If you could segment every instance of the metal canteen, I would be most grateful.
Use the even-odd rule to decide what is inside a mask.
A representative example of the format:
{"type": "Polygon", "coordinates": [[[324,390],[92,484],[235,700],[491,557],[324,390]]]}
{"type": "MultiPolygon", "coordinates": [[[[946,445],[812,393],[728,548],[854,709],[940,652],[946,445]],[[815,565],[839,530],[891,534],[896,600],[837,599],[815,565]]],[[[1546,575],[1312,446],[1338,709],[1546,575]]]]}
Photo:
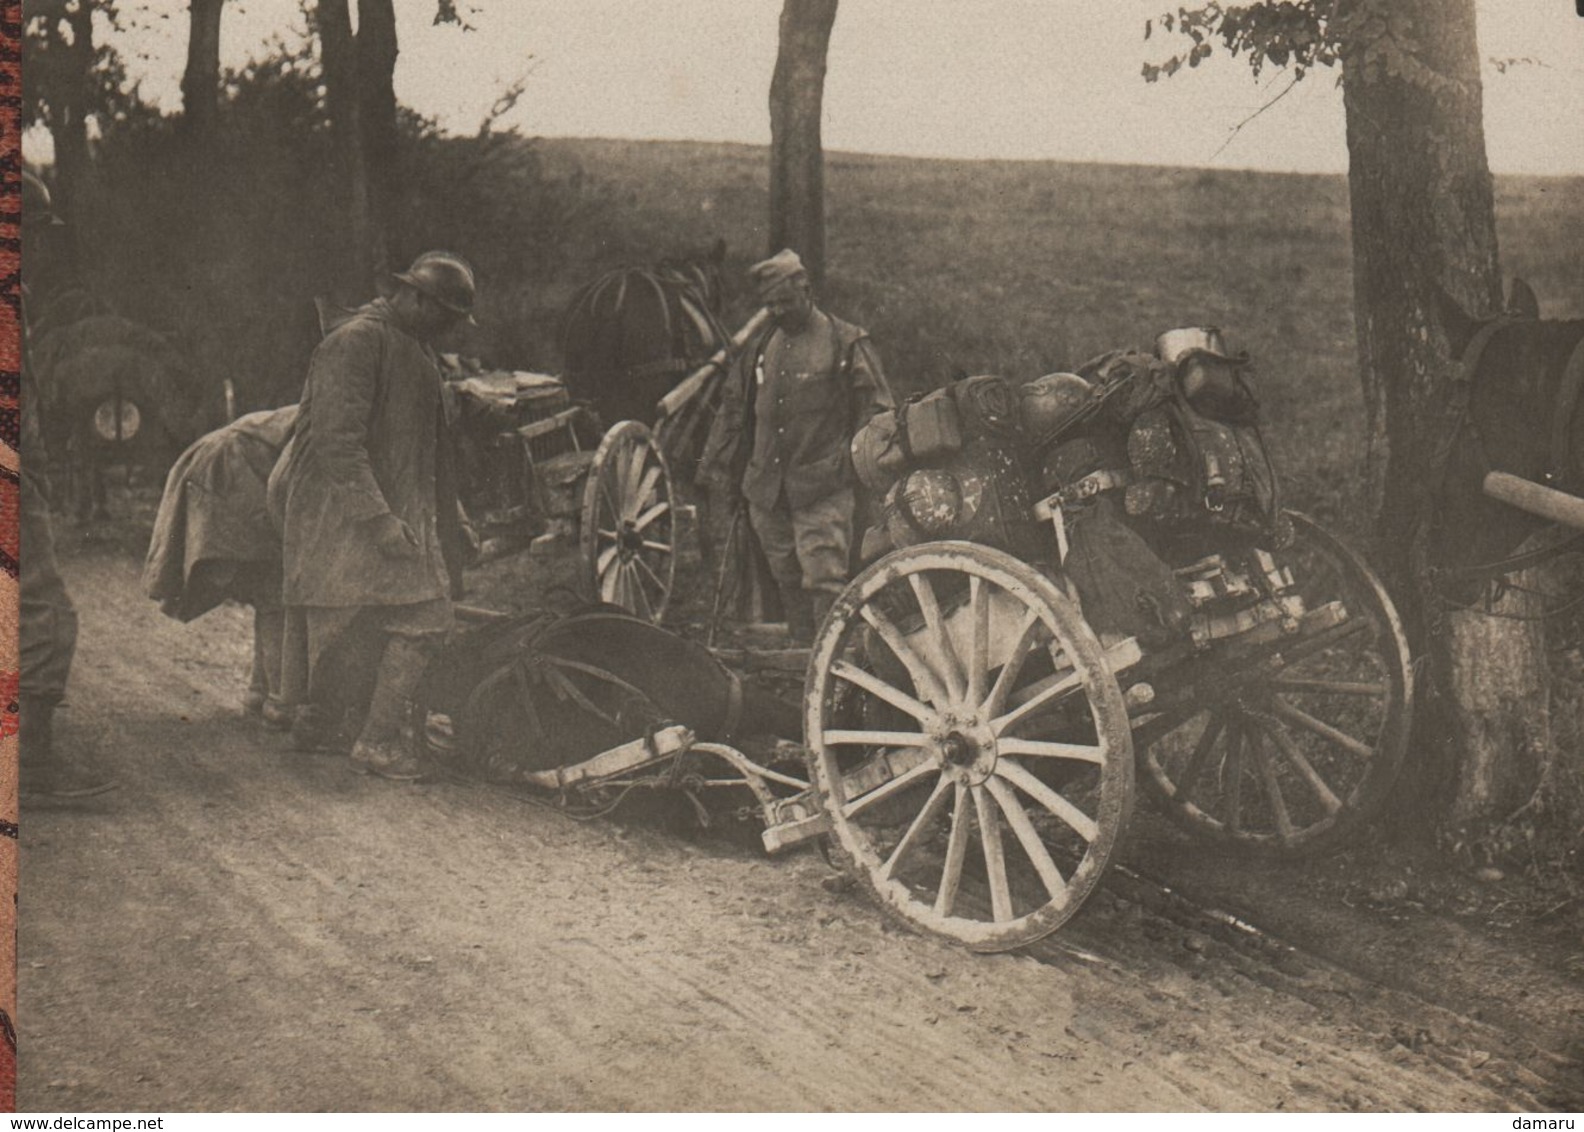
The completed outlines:
{"type": "Polygon", "coordinates": [[[1190,351],[1201,350],[1223,356],[1227,354],[1225,341],[1219,329],[1214,327],[1190,327],[1165,331],[1157,337],[1155,345],[1157,357],[1170,364],[1174,364],[1190,351]]]}

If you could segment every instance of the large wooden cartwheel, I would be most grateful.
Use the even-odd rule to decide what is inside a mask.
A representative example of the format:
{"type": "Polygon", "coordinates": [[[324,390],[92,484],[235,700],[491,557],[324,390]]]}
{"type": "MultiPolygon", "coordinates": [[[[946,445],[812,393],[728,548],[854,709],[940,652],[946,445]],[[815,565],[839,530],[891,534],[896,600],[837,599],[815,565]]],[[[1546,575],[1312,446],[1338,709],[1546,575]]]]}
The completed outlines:
{"type": "Polygon", "coordinates": [[[657,624],[662,620],[674,589],[677,551],[671,475],[666,461],[649,428],[635,421],[621,421],[607,431],[596,452],[585,483],[581,510],[580,545],[585,587],[590,598],[614,604],[657,624]]]}
{"type": "Polygon", "coordinates": [[[843,862],[888,912],[916,927],[988,952],[1019,947],[1051,933],[1074,913],[1098,882],[1131,810],[1134,756],[1123,698],[1105,653],[1071,597],[1038,570],[1000,551],[968,542],[934,542],[898,550],[866,569],[847,587],[816,636],[806,679],[804,724],[815,787],[843,862]]]}
{"type": "Polygon", "coordinates": [[[1289,547],[1273,553],[1278,564],[1291,572],[1310,618],[1330,614],[1315,632],[1306,631],[1246,668],[1233,667],[1194,683],[1180,702],[1142,721],[1135,734],[1145,786],[1176,822],[1200,837],[1284,856],[1337,848],[1378,809],[1398,776],[1409,737],[1412,679],[1409,649],[1399,618],[1379,580],[1359,556],[1305,515],[1289,512],[1294,535],[1289,547]]]}

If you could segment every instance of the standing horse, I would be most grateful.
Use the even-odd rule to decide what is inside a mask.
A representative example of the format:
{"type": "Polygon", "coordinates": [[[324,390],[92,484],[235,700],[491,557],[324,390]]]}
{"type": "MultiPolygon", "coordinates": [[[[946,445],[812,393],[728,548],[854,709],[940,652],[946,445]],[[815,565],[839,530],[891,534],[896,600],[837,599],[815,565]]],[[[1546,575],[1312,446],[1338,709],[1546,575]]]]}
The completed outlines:
{"type": "MultiPolygon", "coordinates": [[[[607,426],[621,420],[654,421],[658,399],[730,341],[720,317],[725,242],[720,240],[703,256],[662,260],[651,266],[633,266],[608,271],[580,290],[562,314],[559,337],[565,379],[574,396],[591,404],[607,426]]],[[[711,398],[705,396],[690,406],[690,417],[706,426],[668,428],[664,444],[670,464],[687,482],[692,480],[706,429],[711,398]]]]}
{"type": "Polygon", "coordinates": [[[1441,312],[1453,350],[1462,358],[1459,381],[1465,385],[1466,406],[1455,423],[1441,484],[1430,556],[1442,575],[1441,596],[1460,604],[1476,599],[1480,582],[1503,573],[1506,560],[1527,537],[1545,527],[1545,519],[1484,495],[1483,484],[1489,472],[1502,472],[1570,494],[1584,496],[1584,319],[1540,320],[1533,292],[1521,281],[1515,282],[1509,312],[1494,319],[1476,320],[1447,299],[1441,312]]]}

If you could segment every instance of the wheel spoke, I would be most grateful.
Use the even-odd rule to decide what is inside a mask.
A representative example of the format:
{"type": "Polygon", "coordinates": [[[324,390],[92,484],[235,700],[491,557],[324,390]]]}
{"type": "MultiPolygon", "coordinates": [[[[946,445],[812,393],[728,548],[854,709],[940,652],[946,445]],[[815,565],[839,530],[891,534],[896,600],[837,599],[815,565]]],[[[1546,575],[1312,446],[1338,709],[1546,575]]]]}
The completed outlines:
{"type": "Polygon", "coordinates": [[[843,815],[849,818],[907,788],[930,774],[939,774],[941,770],[940,766],[932,761],[924,761],[856,799],[845,802],[842,808],[843,815]]]}
{"type": "Polygon", "coordinates": [[[959,889],[963,865],[968,842],[968,820],[967,813],[968,787],[960,782],[955,784],[952,818],[940,885],[934,907],[934,912],[937,916],[946,917],[951,915],[959,889]]]}
{"type": "Polygon", "coordinates": [[[1034,633],[1039,623],[1037,610],[1027,609],[1017,632],[1014,645],[995,682],[983,703],[982,713],[992,716],[999,714],[1019,675],[1033,644],[1034,633]]]}
{"type": "Polygon", "coordinates": [[[830,668],[831,674],[860,687],[925,724],[934,719],[936,714],[933,710],[913,697],[847,661],[840,660],[833,663],[830,668]]]}
{"type": "Polygon", "coordinates": [[[1334,815],[1342,809],[1342,802],[1293,741],[1275,721],[1268,721],[1256,717],[1255,722],[1272,741],[1277,749],[1307,783],[1329,815],[1334,815]]]}
{"type": "Polygon", "coordinates": [[[628,562],[625,572],[628,579],[628,587],[634,603],[627,607],[647,620],[653,620],[653,607],[638,570],[637,566],[641,565],[641,560],[633,559],[628,562]]]}
{"type": "Polygon", "coordinates": [[[1102,765],[1106,763],[1107,753],[1105,747],[1052,741],[1024,739],[1015,737],[1005,737],[997,739],[997,749],[1000,754],[1033,756],[1073,760],[1102,765]]]}
{"type": "MultiPolygon", "coordinates": [[[[1218,739],[1227,731],[1227,720],[1219,713],[1215,713],[1210,718],[1196,743],[1184,772],[1176,785],[1176,797],[1186,802],[1192,785],[1201,778],[1210,760],[1218,739]]],[[[1232,738],[1228,735],[1229,744],[1232,738]]]]}
{"type": "Polygon", "coordinates": [[[881,638],[907,670],[920,697],[938,703],[946,703],[946,698],[938,680],[925,662],[906,640],[900,631],[886,614],[872,604],[862,606],[861,616],[881,638]]]}
{"type": "Polygon", "coordinates": [[[1388,695],[1388,688],[1385,684],[1314,679],[1302,678],[1284,675],[1272,678],[1271,683],[1285,692],[1321,693],[1378,698],[1388,695]]]}
{"type": "Polygon", "coordinates": [[[919,733],[873,730],[829,729],[823,732],[820,738],[825,746],[883,746],[909,748],[924,748],[928,737],[919,733]]]}
{"type": "Polygon", "coordinates": [[[1261,732],[1253,727],[1245,728],[1245,742],[1252,753],[1275,819],[1278,835],[1284,844],[1290,844],[1296,832],[1277,778],[1275,766],[1265,748],[1261,732]]]}
{"type": "Polygon", "coordinates": [[[1054,900],[1060,900],[1066,893],[1066,882],[1029,818],[1011,788],[998,778],[990,778],[985,784],[1040,877],[1049,896],[1054,900]]]}
{"type": "Polygon", "coordinates": [[[632,497],[632,505],[631,509],[635,515],[639,508],[655,497],[655,489],[663,474],[663,470],[657,463],[644,472],[643,477],[632,497]]]}
{"type": "Polygon", "coordinates": [[[1011,711],[992,720],[991,727],[998,736],[1015,727],[1018,723],[1082,687],[1082,676],[1074,671],[1045,688],[1011,711]]]}
{"type": "Polygon", "coordinates": [[[1184,724],[1203,713],[1202,706],[1195,704],[1186,706],[1171,708],[1149,716],[1132,730],[1135,749],[1142,751],[1148,748],[1184,724]]]}
{"type": "MultiPolygon", "coordinates": [[[[620,547],[614,544],[599,552],[596,562],[596,575],[602,578],[610,569],[620,551],[620,547]]],[[[605,532],[601,531],[599,535],[603,536],[605,532]]]]}
{"type": "MultiPolygon", "coordinates": [[[[649,564],[640,557],[635,557],[632,561],[637,569],[651,581],[655,592],[653,602],[664,603],[669,591],[669,586],[654,570],[649,564]]],[[[645,592],[645,604],[650,607],[652,620],[654,606],[647,594],[643,584],[643,578],[636,578],[639,588],[645,592]]]]}
{"type": "Polygon", "coordinates": [[[598,482],[599,490],[605,504],[609,516],[614,522],[619,524],[623,517],[623,512],[612,493],[611,477],[613,470],[608,467],[601,473],[598,482]]]}
{"type": "Polygon", "coordinates": [[[967,695],[968,702],[973,705],[983,704],[987,690],[989,638],[989,602],[984,580],[977,575],[971,575],[970,580],[969,616],[971,637],[967,695]]]}
{"type": "Polygon", "coordinates": [[[995,773],[1028,794],[1047,810],[1071,828],[1087,842],[1094,842],[1100,833],[1099,824],[1020,764],[1006,758],[1002,758],[997,761],[995,773]]]}
{"type": "Polygon", "coordinates": [[[644,497],[635,490],[641,482],[643,466],[649,456],[649,450],[645,444],[635,441],[632,446],[632,451],[628,455],[623,469],[622,486],[624,496],[635,503],[641,502],[644,497]]]}
{"type": "Polygon", "coordinates": [[[670,502],[662,500],[651,507],[636,519],[633,524],[634,531],[642,532],[670,510],[670,502]]]}
{"type": "Polygon", "coordinates": [[[1310,732],[1353,754],[1366,762],[1374,757],[1374,751],[1368,745],[1325,722],[1289,704],[1277,697],[1272,697],[1271,708],[1274,713],[1293,725],[1310,732]]]}
{"type": "Polygon", "coordinates": [[[950,700],[954,702],[961,701],[965,688],[961,667],[949,634],[945,631],[936,594],[926,575],[922,571],[907,575],[909,583],[924,619],[926,634],[938,644],[943,670],[941,676],[950,700]]]}
{"type": "Polygon", "coordinates": [[[1242,781],[1244,769],[1244,739],[1242,727],[1235,719],[1227,724],[1229,754],[1223,786],[1227,807],[1227,827],[1234,832],[1242,832],[1242,781]]]}
{"type": "Polygon", "coordinates": [[[672,554],[674,549],[672,545],[646,539],[642,541],[642,547],[649,550],[664,554],[672,554]]]}
{"type": "Polygon", "coordinates": [[[942,775],[928,799],[882,867],[882,878],[889,879],[893,877],[897,868],[925,837],[931,824],[943,809],[948,796],[948,789],[955,784],[946,777],[942,775]]]}
{"type": "Polygon", "coordinates": [[[982,786],[971,786],[979,822],[982,847],[990,889],[993,920],[1003,922],[1012,919],[1012,904],[1004,857],[1004,851],[994,802],[982,786]]]}
{"type": "Polygon", "coordinates": [[[625,606],[623,602],[618,599],[618,593],[622,580],[622,572],[618,567],[600,575],[600,599],[606,603],[625,606]]]}

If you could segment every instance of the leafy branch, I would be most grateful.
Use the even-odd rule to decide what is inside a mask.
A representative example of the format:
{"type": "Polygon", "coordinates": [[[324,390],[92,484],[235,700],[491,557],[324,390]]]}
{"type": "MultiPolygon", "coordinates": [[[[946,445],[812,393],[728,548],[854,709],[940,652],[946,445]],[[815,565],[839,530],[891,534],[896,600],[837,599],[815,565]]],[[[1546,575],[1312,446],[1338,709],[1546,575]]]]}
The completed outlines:
{"type": "Polygon", "coordinates": [[[1295,82],[1316,66],[1333,67],[1341,58],[1345,17],[1339,14],[1340,0],[1264,0],[1258,3],[1225,5],[1214,0],[1196,7],[1183,6],[1145,23],[1145,40],[1151,39],[1157,24],[1167,33],[1186,37],[1189,46],[1158,63],[1145,62],[1142,73],[1147,82],[1174,75],[1185,66],[1193,69],[1212,54],[1218,45],[1232,56],[1247,58],[1256,78],[1267,65],[1290,69],[1295,82]]]}

